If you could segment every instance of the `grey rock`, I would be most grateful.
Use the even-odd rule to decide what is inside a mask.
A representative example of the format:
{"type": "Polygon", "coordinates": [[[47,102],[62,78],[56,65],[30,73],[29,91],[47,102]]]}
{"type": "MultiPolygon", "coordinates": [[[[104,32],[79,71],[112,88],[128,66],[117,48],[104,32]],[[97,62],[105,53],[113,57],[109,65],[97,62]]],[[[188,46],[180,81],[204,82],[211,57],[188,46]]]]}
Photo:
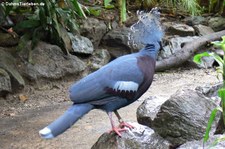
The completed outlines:
{"type": "Polygon", "coordinates": [[[218,92],[219,88],[222,88],[223,84],[221,83],[217,83],[219,84],[213,84],[215,85],[210,84],[203,86],[199,86],[195,88],[197,89],[194,89],[200,92],[206,96],[212,98],[210,97],[214,97],[218,96],[218,92]]]}
{"type": "MultiPolygon", "coordinates": [[[[186,89],[182,89],[184,90],[179,90],[173,95],[161,106],[160,110],[157,114],[156,118],[152,121],[152,128],[160,135],[164,138],[169,141],[175,146],[180,145],[188,141],[198,140],[203,138],[206,128],[211,112],[217,105],[210,99],[205,96],[201,93],[194,90],[186,89]]],[[[217,123],[219,119],[219,115],[215,118],[215,123],[217,123]]],[[[214,132],[216,127],[214,124],[212,127],[212,132],[214,132]]]]}
{"type": "Polygon", "coordinates": [[[128,36],[131,31],[129,28],[125,27],[121,28],[117,28],[110,31],[103,37],[103,40],[104,44],[111,46],[121,45],[128,46],[128,36]]]}
{"type": "Polygon", "coordinates": [[[104,133],[92,147],[92,149],[157,149],[169,149],[171,145],[168,141],[165,140],[153,131],[152,129],[145,126],[141,125],[137,123],[131,123],[135,128],[131,130],[125,131],[127,132],[122,132],[122,137],[120,137],[116,135],[113,133],[104,133]]]}
{"type": "Polygon", "coordinates": [[[158,112],[162,104],[167,100],[166,98],[154,97],[150,97],[146,99],[145,99],[143,103],[138,107],[137,111],[136,115],[137,113],[137,119],[138,123],[139,123],[146,126],[150,127],[152,126],[152,122],[156,116],[156,115],[158,112]]]}
{"type": "Polygon", "coordinates": [[[141,48],[144,46],[138,43],[136,47],[129,45],[128,41],[128,37],[131,31],[130,28],[124,27],[122,28],[118,28],[114,29],[109,32],[103,37],[102,44],[108,47],[108,50],[112,56],[113,57],[118,57],[136,50],[141,48]]]}
{"type": "Polygon", "coordinates": [[[199,36],[207,35],[213,33],[214,33],[213,29],[210,27],[204,25],[198,24],[200,25],[195,25],[194,28],[196,32],[199,36]]]}
{"type": "Polygon", "coordinates": [[[185,24],[192,26],[201,24],[205,24],[206,26],[207,22],[207,18],[200,16],[189,16],[191,17],[187,17],[183,20],[187,23],[185,24]]]}
{"type": "Polygon", "coordinates": [[[214,65],[215,60],[213,56],[205,56],[207,57],[202,57],[201,59],[201,63],[196,65],[199,67],[200,68],[213,68],[213,63],[214,65]]]}
{"type": "Polygon", "coordinates": [[[82,36],[89,38],[92,42],[95,48],[98,48],[99,45],[101,40],[106,33],[107,31],[107,27],[105,23],[104,22],[94,18],[88,18],[84,20],[83,19],[82,25],[80,27],[80,32],[82,36]]]}
{"type": "Polygon", "coordinates": [[[216,146],[213,146],[213,143],[218,139],[224,138],[225,136],[223,135],[213,135],[215,136],[211,136],[208,141],[204,144],[204,148],[203,146],[203,140],[190,141],[184,144],[177,148],[178,149],[202,149],[206,148],[205,149],[211,148],[216,149],[220,149],[225,148],[225,141],[221,141],[214,145],[216,146]]]}
{"type": "Polygon", "coordinates": [[[115,29],[119,27],[118,21],[114,20],[113,19],[111,26],[112,29],[115,29]]]}
{"type": "Polygon", "coordinates": [[[82,36],[76,35],[71,34],[73,33],[68,33],[69,36],[71,40],[72,44],[72,48],[74,52],[84,54],[92,54],[94,50],[94,48],[92,42],[87,38],[82,36]]]}
{"type": "Polygon", "coordinates": [[[14,88],[19,88],[24,87],[25,83],[24,79],[23,78],[19,72],[18,73],[18,69],[16,63],[17,63],[15,58],[9,53],[5,51],[4,50],[4,49],[0,47],[0,68],[2,68],[14,79],[16,83],[13,85],[15,85],[14,88]]]}
{"type": "Polygon", "coordinates": [[[161,50],[158,56],[158,59],[163,59],[168,57],[174,54],[180,50],[183,46],[184,43],[189,42],[190,42],[197,39],[198,38],[200,37],[196,36],[189,36],[185,37],[171,36],[173,37],[168,37],[166,40],[165,38],[166,46],[163,47],[163,50],[161,50]]]}
{"type": "Polygon", "coordinates": [[[225,18],[223,17],[217,17],[213,18],[210,18],[208,24],[213,30],[217,32],[218,31],[224,30],[225,28],[225,18]]]}
{"type": "MultiPolygon", "coordinates": [[[[78,57],[71,55],[65,55],[59,47],[55,45],[48,44],[44,42],[39,42],[32,52],[31,55],[33,62],[29,64],[26,60],[28,59],[28,53],[23,51],[20,52],[20,58],[24,60],[22,64],[21,65],[21,69],[20,69],[26,77],[27,77],[31,80],[42,79],[58,79],[67,75],[72,74],[77,74],[85,69],[85,64],[78,57]]],[[[30,47],[30,43],[29,41],[28,48],[30,47]]]]}
{"type": "Polygon", "coordinates": [[[13,37],[12,35],[8,33],[4,33],[0,32],[0,46],[4,47],[8,47],[17,45],[19,41],[19,40],[18,36],[13,37]]]}
{"type": "MultiPolygon", "coordinates": [[[[218,83],[213,85],[211,84],[209,84],[205,86],[202,86],[196,87],[196,90],[202,93],[206,96],[212,98],[210,99],[214,101],[213,102],[217,104],[218,107],[221,106],[221,99],[218,95],[218,93],[219,89],[223,87],[223,84],[222,83],[218,83]]],[[[220,114],[220,118],[218,124],[217,122],[217,127],[215,133],[216,134],[221,134],[225,132],[225,129],[223,121],[223,117],[221,113],[220,114]]]]}
{"type": "Polygon", "coordinates": [[[167,28],[166,32],[167,31],[170,35],[175,35],[184,36],[182,37],[187,36],[193,36],[195,35],[195,31],[194,28],[185,24],[180,24],[172,22],[167,22],[169,23],[165,24],[167,28]]]}
{"type": "Polygon", "coordinates": [[[12,91],[11,84],[10,76],[9,75],[5,70],[0,68],[0,96],[3,96],[7,93],[12,91]]]}
{"type": "Polygon", "coordinates": [[[96,51],[93,55],[90,60],[91,62],[90,61],[91,67],[91,69],[94,70],[100,69],[101,67],[105,65],[110,61],[111,57],[108,51],[109,50],[104,49],[100,49],[96,51]]]}

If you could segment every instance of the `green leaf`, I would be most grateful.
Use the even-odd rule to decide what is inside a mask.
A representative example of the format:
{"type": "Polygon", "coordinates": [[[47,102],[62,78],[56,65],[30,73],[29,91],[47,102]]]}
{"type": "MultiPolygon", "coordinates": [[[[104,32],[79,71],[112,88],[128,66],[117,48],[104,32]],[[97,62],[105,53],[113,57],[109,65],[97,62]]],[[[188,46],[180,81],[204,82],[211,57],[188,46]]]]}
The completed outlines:
{"type": "Polygon", "coordinates": [[[52,14],[51,12],[52,16],[51,20],[52,18],[52,23],[53,27],[57,32],[58,36],[61,35],[60,25],[57,18],[56,12],[55,10],[54,12],[52,7],[52,14]]]}
{"type": "Polygon", "coordinates": [[[110,4],[106,6],[103,6],[107,9],[111,9],[115,8],[115,6],[111,4],[110,4]]]}
{"type": "Polygon", "coordinates": [[[22,36],[21,36],[17,47],[17,51],[21,51],[26,49],[26,47],[25,47],[27,43],[30,39],[31,38],[31,34],[30,33],[26,33],[22,36]]]}
{"type": "Polygon", "coordinates": [[[40,22],[42,26],[46,26],[47,24],[47,16],[45,15],[45,11],[43,7],[40,7],[39,10],[39,16],[40,22]]]}
{"type": "Polygon", "coordinates": [[[40,26],[40,21],[39,20],[35,20],[31,19],[29,20],[25,20],[19,23],[15,26],[15,29],[19,29],[17,30],[24,29],[35,28],[39,26],[40,26]]]}
{"type": "Polygon", "coordinates": [[[225,88],[221,88],[220,90],[219,88],[218,94],[222,101],[225,102],[225,88]]]}
{"type": "Polygon", "coordinates": [[[78,15],[82,17],[87,18],[82,8],[80,3],[76,0],[72,0],[73,5],[75,10],[78,14],[78,15]]]}
{"type": "Polygon", "coordinates": [[[42,27],[37,27],[39,28],[34,29],[32,36],[32,40],[31,49],[33,50],[36,46],[40,40],[41,36],[41,33],[42,27]]]}
{"type": "Polygon", "coordinates": [[[211,55],[207,52],[202,52],[204,53],[197,54],[194,56],[193,61],[198,64],[201,64],[202,62],[202,57],[209,56],[211,55]]]}
{"type": "Polygon", "coordinates": [[[109,5],[112,0],[104,0],[104,6],[105,6],[109,5]]]}
{"type": "Polygon", "coordinates": [[[207,126],[203,141],[204,144],[208,139],[209,137],[209,133],[211,129],[211,127],[215,119],[217,112],[220,111],[222,112],[222,108],[220,107],[218,107],[214,109],[213,110],[211,113],[207,126]]]}
{"type": "Polygon", "coordinates": [[[116,7],[112,4],[109,4],[113,1],[111,0],[104,0],[104,8],[109,9],[115,8],[116,7]]]}
{"type": "Polygon", "coordinates": [[[72,45],[70,43],[71,41],[69,36],[68,33],[65,28],[62,27],[60,28],[61,30],[62,35],[61,33],[60,37],[62,39],[60,39],[62,43],[62,48],[63,46],[62,51],[63,49],[65,53],[69,54],[69,52],[72,48],[72,45]]]}
{"type": "Polygon", "coordinates": [[[220,137],[214,140],[214,141],[210,146],[209,148],[211,148],[215,146],[220,142],[221,142],[225,141],[225,136],[221,136],[223,137],[220,137]]]}
{"type": "Polygon", "coordinates": [[[90,7],[89,9],[89,13],[95,16],[99,16],[101,13],[101,9],[97,9],[93,8],[90,7]]]}
{"type": "Polygon", "coordinates": [[[210,42],[215,46],[220,47],[221,46],[221,42],[219,41],[213,41],[215,42],[210,42]]]}
{"type": "Polygon", "coordinates": [[[222,41],[217,41],[211,42],[212,44],[223,49],[225,52],[225,36],[220,37],[222,38],[222,41]]]}

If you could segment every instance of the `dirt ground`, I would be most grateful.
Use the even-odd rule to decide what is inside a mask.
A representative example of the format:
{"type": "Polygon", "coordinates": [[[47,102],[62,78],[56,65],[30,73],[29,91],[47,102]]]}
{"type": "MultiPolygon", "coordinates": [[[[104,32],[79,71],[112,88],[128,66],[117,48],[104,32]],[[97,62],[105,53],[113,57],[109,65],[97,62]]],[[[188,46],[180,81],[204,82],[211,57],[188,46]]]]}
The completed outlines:
{"type": "MultiPolygon", "coordinates": [[[[54,120],[64,112],[71,103],[68,99],[68,92],[67,94],[68,87],[74,82],[69,80],[66,80],[55,83],[48,82],[48,84],[35,88],[31,86],[27,86],[21,94],[24,97],[29,97],[25,102],[19,100],[19,94],[11,95],[4,99],[0,99],[0,149],[74,149],[90,149],[92,145],[96,142],[100,135],[107,131],[111,128],[108,118],[105,112],[97,110],[91,111],[80,120],[71,128],[63,134],[54,139],[48,140],[41,139],[38,134],[38,131],[54,120]]],[[[148,91],[137,101],[131,105],[119,110],[120,113],[124,120],[133,122],[136,121],[136,109],[143,101],[145,99],[151,96],[156,96],[162,98],[168,98],[179,89],[185,87],[194,89],[197,86],[203,86],[207,84],[214,84],[219,82],[216,72],[212,69],[208,70],[188,68],[178,69],[156,74],[152,85],[148,91]]]]}

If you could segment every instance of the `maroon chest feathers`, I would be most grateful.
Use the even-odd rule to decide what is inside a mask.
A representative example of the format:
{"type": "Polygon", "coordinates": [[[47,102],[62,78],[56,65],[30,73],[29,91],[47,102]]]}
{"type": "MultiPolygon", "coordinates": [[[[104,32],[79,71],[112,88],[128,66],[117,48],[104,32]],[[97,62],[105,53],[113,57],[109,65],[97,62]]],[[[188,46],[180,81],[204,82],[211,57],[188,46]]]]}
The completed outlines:
{"type": "Polygon", "coordinates": [[[153,76],[155,71],[155,63],[156,63],[154,59],[148,56],[140,56],[142,57],[138,57],[138,61],[137,62],[138,66],[143,74],[144,78],[142,83],[140,85],[139,89],[140,95],[138,96],[140,96],[148,89],[151,84],[153,80],[153,76]]]}

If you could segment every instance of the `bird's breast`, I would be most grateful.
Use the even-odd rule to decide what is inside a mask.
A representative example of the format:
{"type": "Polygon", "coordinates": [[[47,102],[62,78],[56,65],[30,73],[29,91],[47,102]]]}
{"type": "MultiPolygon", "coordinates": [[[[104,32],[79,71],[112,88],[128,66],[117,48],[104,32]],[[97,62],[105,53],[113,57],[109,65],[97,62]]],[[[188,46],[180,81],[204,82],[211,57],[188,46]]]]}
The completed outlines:
{"type": "Polygon", "coordinates": [[[155,71],[155,66],[156,60],[149,56],[140,56],[139,58],[138,56],[138,60],[137,62],[138,66],[141,71],[143,75],[143,81],[140,85],[139,89],[138,93],[139,92],[138,98],[148,89],[151,84],[153,80],[153,76],[155,71]]]}
{"type": "Polygon", "coordinates": [[[153,75],[155,70],[155,63],[156,63],[155,59],[151,58],[153,57],[147,56],[141,56],[137,58],[138,60],[137,62],[138,66],[142,72],[145,77],[148,77],[149,75],[153,75]]]}

